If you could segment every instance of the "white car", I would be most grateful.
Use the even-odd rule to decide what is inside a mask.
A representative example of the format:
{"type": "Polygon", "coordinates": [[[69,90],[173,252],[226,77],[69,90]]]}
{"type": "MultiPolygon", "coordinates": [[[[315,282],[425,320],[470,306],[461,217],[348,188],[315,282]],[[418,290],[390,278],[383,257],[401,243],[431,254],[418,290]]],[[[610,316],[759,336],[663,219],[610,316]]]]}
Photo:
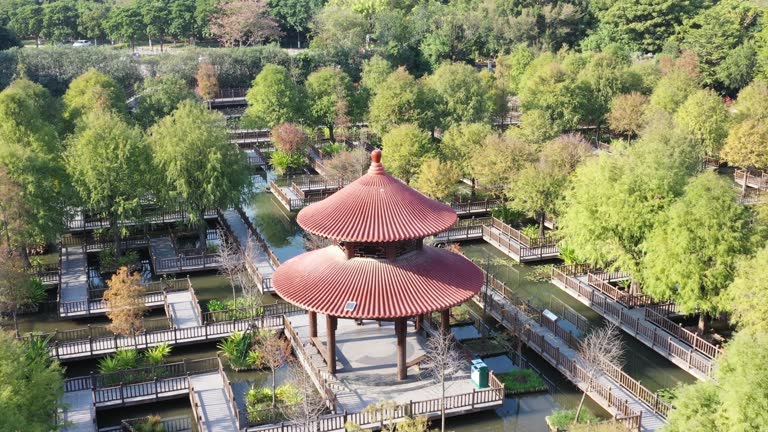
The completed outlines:
{"type": "Polygon", "coordinates": [[[75,47],[89,47],[91,46],[91,42],[88,40],[78,40],[74,42],[72,46],[75,47]]]}

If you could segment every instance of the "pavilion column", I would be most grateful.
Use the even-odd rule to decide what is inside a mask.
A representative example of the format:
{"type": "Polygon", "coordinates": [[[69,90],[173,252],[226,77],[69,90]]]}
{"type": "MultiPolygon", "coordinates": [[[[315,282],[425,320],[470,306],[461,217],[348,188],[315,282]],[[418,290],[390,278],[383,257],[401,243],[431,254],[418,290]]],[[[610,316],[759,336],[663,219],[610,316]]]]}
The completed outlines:
{"type": "Polygon", "coordinates": [[[328,358],[328,371],[331,375],[336,373],[336,329],[337,317],[328,315],[326,315],[327,346],[328,358]]]}
{"type": "Polygon", "coordinates": [[[422,327],[423,319],[424,316],[420,314],[415,317],[415,329],[417,332],[421,331],[422,327]]]}
{"type": "Polygon", "coordinates": [[[450,333],[450,308],[445,309],[440,311],[441,319],[440,328],[442,335],[446,335],[450,333]]]}
{"type": "Polygon", "coordinates": [[[406,356],[406,334],[407,324],[405,318],[397,318],[395,321],[395,330],[397,338],[397,379],[401,381],[407,379],[406,356]]]}
{"type": "Polygon", "coordinates": [[[314,338],[318,336],[317,327],[317,313],[313,311],[309,311],[309,327],[310,337],[314,338]]]}

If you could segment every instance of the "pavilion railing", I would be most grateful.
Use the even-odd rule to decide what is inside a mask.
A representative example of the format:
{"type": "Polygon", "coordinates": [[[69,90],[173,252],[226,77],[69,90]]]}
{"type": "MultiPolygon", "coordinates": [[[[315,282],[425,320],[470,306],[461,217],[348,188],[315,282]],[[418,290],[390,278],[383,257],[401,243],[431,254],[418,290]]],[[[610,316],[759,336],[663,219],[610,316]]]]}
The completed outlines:
{"type": "Polygon", "coordinates": [[[311,422],[306,429],[304,424],[282,423],[247,429],[252,432],[297,432],[309,430],[317,432],[325,432],[345,430],[345,425],[350,422],[359,425],[364,429],[376,428],[389,419],[398,421],[406,417],[425,416],[431,418],[439,418],[443,406],[447,413],[456,412],[462,412],[493,407],[502,404],[504,399],[504,385],[490,371],[488,388],[450,396],[420,401],[411,401],[398,405],[391,409],[367,410],[355,413],[341,413],[323,416],[311,422]]]}

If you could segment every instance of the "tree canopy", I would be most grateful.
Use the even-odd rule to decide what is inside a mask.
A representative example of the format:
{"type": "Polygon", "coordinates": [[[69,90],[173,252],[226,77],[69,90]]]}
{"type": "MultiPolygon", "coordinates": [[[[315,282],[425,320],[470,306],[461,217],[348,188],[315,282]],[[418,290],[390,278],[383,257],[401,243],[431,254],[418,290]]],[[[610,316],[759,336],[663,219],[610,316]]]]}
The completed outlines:
{"type": "Polygon", "coordinates": [[[200,244],[204,246],[206,242],[206,225],[203,218],[204,212],[209,209],[226,208],[240,204],[251,183],[244,155],[234,146],[229,143],[229,137],[222,114],[210,111],[201,104],[185,100],[172,114],[162,119],[150,129],[149,141],[154,151],[155,171],[161,175],[156,186],[156,194],[164,199],[165,204],[172,208],[178,207],[188,212],[191,220],[198,225],[200,244]],[[188,132],[195,131],[194,135],[188,132]]]}
{"type": "Polygon", "coordinates": [[[246,122],[257,128],[271,128],[280,123],[300,120],[302,116],[302,108],[300,98],[300,90],[291,79],[286,67],[268,63],[256,77],[246,95],[248,106],[245,112],[246,122]]]}

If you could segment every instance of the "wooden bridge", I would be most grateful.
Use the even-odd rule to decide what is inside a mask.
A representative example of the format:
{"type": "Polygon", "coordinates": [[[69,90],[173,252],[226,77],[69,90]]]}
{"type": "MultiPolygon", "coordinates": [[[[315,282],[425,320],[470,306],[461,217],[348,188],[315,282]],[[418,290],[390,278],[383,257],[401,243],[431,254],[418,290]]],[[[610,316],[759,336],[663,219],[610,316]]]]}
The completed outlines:
{"type": "Polygon", "coordinates": [[[238,207],[234,210],[229,210],[223,213],[223,218],[225,222],[230,228],[240,245],[244,250],[246,269],[254,279],[259,289],[263,293],[273,293],[274,289],[271,282],[272,276],[276,268],[280,265],[280,261],[274,254],[269,246],[252,223],[242,207],[238,207]]]}
{"type": "Polygon", "coordinates": [[[491,275],[487,275],[487,282],[484,290],[473,299],[503,325],[519,337],[532,349],[564,375],[583,391],[587,391],[591,398],[614,415],[631,430],[654,431],[660,429],[665,423],[665,419],[671,407],[656,394],[647,389],[616,366],[611,366],[589,386],[591,379],[585,370],[581,359],[578,355],[579,338],[546,316],[542,310],[516,297],[510,289],[491,275]]]}
{"type": "Polygon", "coordinates": [[[452,227],[434,236],[434,241],[439,243],[468,241],[473,240],[484,240],[515,260],[519,262],[529,262],[560,258],[558,241],[557,237],[531,238],[496,218],[474,218],[472,219],[461,219],[452,227]]]}
{"type": "MultiPolygon", "coordinates": [[[[58,307],[59,317],[64,318],[76,318],[92,316],[104,315],[109,311],[106,301],[102,298],[92,298],[89,291],[88,300],[65,302],[59,302],[58,307]]],[[[189,279],[184,279],[168,280],[151,282],[144,285],[146,291],[144,295],[144,303],[149,309],[164,306],[164,293],[169,292],[191,290],[191,283],[189,279]]]]}
{"type": "Polygon", "coordinates": [[[714,360],[721,354],[722,350],[671,321],[667,317],[676,309],[672,304],[655,304],[648,296],[627,293],[612,286],[607,282],[626,278],[626,274],[618,272],[608,273],[596,271],[588,266],[560,266],[553,269],[552,282],[557,286],[598,313],[617,326],[697,378],[703,380],[712,377],[714,360]]]}
{"type": "Polygon", "coordinates": [[[269,185],[269,189],[279,201],[282,206],[290,212],[298,211],[310,204],[321,200],[341,189],[346,183],[340,179],[329,179],[321,175],[316,176],[301,176],[291,179],[287,185],[279,185],[276,181],[271,181],[269,185]]]}
{"type": "MultiPolygon", "coordinates": [[[[140,218],[123,220],[118,223],[120,227],[149,224],[165,224],[190,220],[187,212],[183,211],[169,211],[161,210],[159,211],[146,211],[140,218]]],[[[77,232],[108,228],[112,225],[108,218],[86,215],[82,210],[78,210],[74,213],[74,217],[67,220],[65,224],[67,232],[77,232]]],[[[204,219],[214,219],[218,216],[216,210],[206,210],[204,214],[204,219]]]]}
{"type": "Polygon", "coordinates": [[[755,171],[746,169],[736,169],[734,172],[734,181],[742,187],[754,189],[764,192],[768,192],[768,172],[760,171],[759,170],[755,171]]]}
{"type": "Polygon", "coordinates": [[[48,338],[51,355],[61,361],[67,361],[98,357],[109,354],[121,348],[129,348],[142,349],[166,343],[172,346],[200,343],[217,340],[228,336],[237,331],[243,331],[253,326],[261,328],[278,328],[282,326],[282,315],[304,314],[304,310],[290,304],[278,303],[265,306],[203,313],[200,325],[190,325],[184,328],[172,327],[173,317],[158,319],[156,323],[145,331],[131,336],[114,335],[106,326],[89,326],[84,328],[46,333],[36,337],[48,338]],[[157,325],[164,322],[164,327],[157,325]]]}
{"type": "Polygon", "coordinates": [[[71,423],[63,428],[65,432],[95,431],[96,413],[98,409],[130,406],[189,396],[196,416],[195,421],[200,431],[230,432],[237,430],[235,413],[237,409],[234,400],[220,397],[225,391],[226,376],[219,357],[179,362],[106,374],[99,374],[65,380],[65,394],[63,400],[67,406],[59,414],[59,419],[71,423]]]}
{"type": "Polygon", "coordinates": [[[245,96],[247,92],[248,88],[229,88],[227,89],[220,89],[214,97],[205,101],[211,109],[215,109],[226,108],[236,106],[246,106],[247,102],[245,96]]]}
{"type": "Polygon", "coordinates": [[[454,200],[449,204],[459,217],[471,217],[489,214],[501,204],[501,200],[497,199],[485,199],[487,200],[465,201],[458,201],[454,200]]]}

